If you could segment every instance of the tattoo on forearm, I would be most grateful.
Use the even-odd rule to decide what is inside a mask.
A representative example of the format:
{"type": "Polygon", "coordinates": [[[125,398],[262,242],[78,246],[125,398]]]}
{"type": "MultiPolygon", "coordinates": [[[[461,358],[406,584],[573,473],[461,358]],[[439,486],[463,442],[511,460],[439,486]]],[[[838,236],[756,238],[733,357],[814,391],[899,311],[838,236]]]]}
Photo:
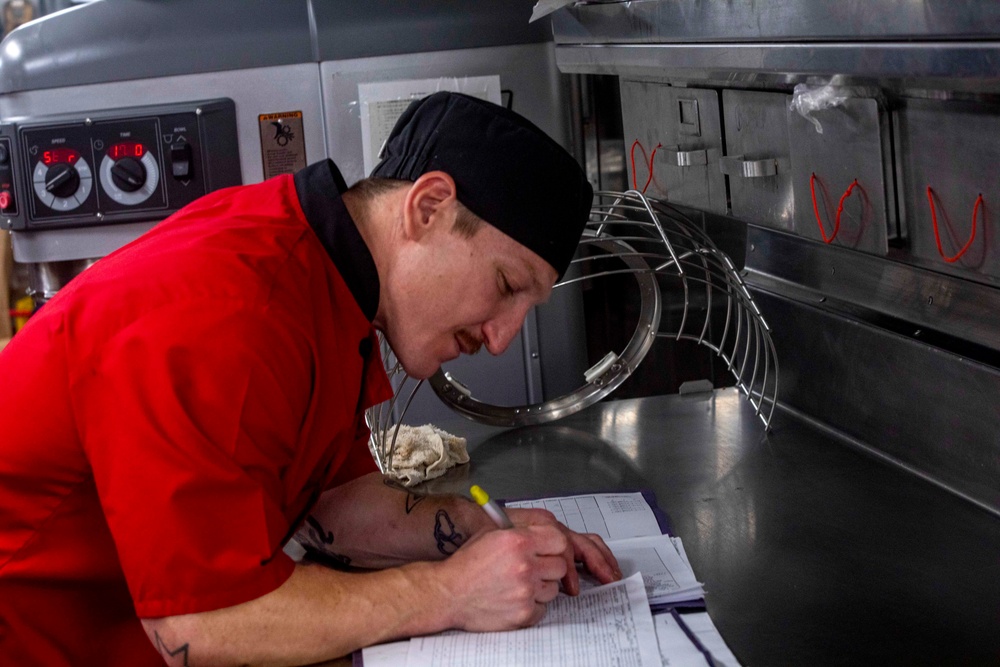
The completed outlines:
{"type": "Polygon", "coordinates": [[[455,525],[446,511],[442,509],[437,511],[434,529],[434,535],[438,549],[442,554],[449,555],[453,553],[461,546],[464,541],[463,535],[456,530],[455,525]]]}
{"type": "Polygon", "coordinates": [[[154,631],[157,652],[161,654],[165,661],[169,665],[175,665],[179,667],[191,667],[189,660],[189,644],[186,643],[176,649],[170,649],[163,641],[158,632],[154,631]]]}
{"type": "Polygon", "coordinates": [[[300,539],[305,538],[303,546],[310,552],[318,552],[331,559],[338,565],[347,566],[352,562],[349,557],[336,553],[329,548],[334,542],[334,536],[332,532],[326,530],[324,527],[314,516],[310,515],[306,520],[308,526],[304,536],[300,533],[300,539]]]}
{"type": "Polygon", "coordinates": [[[391,478],[383,478],[384,485],[406,493],[405,501],[405,511],[407,515],[411,513],[415,507],[428,496],[417,494],[406,487],[397,481],[391,478]]]}
{"type": "Polygon", "coordinates": [[[426,499],[426,496],[419,496],[412,493],[407,493],[406,499],[406,503],[405,508],[406,514],[410,514],[417,505],[421,502],[426,499]]]}

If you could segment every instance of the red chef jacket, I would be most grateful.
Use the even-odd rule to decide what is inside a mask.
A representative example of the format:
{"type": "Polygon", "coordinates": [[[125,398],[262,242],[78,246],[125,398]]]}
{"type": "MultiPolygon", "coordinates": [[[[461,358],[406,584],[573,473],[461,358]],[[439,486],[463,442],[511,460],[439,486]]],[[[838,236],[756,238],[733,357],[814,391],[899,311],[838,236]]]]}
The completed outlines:
{"type": "Polygon", "coordinates": [[[293,563],[281,550],[321,491],[374,470],[362,410],[391,396],[371,322],[378,305],[378,279],[373,261],[340,196],[346,185],[332,161],[258,184],[226,189],[200,199],[78,276],[36,314],[0,355],[0,665],[163,665],[137,619],[199,612],[243,603],[274,590],[291,575],[293,563]]]}

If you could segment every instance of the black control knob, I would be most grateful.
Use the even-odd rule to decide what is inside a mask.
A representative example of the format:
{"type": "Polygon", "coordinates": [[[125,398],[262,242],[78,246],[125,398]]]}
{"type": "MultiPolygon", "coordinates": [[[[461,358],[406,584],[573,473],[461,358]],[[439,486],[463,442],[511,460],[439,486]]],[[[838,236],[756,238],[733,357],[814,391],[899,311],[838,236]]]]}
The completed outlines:
{"type": "Polygon", "coordinates": [[[140,189],[146,183],[146,169],[140,161],[130,157],[118,159],[111,168],[112,181],[117,187],[126,192],[134,192],[140,189]]]}
{"type": "Polygon", "coordinates": [[[73,196],[77,191],[80,185],[80,177],[75,167],[66,163],[58,163],[49,167],[46,173],[45,180],[45,190],[56,197],[65,198],[73,196]]]}

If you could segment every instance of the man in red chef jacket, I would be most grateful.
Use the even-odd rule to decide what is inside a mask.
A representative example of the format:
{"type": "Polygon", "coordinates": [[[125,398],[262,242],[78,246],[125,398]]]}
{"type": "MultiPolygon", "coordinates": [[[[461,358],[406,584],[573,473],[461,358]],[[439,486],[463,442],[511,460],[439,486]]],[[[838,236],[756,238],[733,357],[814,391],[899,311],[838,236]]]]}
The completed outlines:
{"type": "Polygon", "coordinates": [[[620,577],[615,560],[599,537],[572,533],[543,511],[511,511],[515,529],[499,531],[477,506],[459,497],[435,497],[407,503],[407,493],[383,484],[368,450],[363,410],[392,396],[374,336],[380,329],[411,376],[424,378],[461,353],[503,353],[532,307],[544,301],[571,260],[590,207],[592,191],[575,160],[534,125],[506,109],[458,94],[439,93],[412,104],[395,127],[373,177],[348,188],[331,160],[262,183],[220,190],[198,200],[77,277],[38,313],[1,354],[0,449],[0,665],[310,664],[374,643],[447,629],[502,630],[537,623],[561,583],[570,594],[579,590],[573,561],[581,561],[603,582],[620,577]],[[372,572],[346,572],[288,558],[282,547],[298,531],[309,548],[372,572]]]}

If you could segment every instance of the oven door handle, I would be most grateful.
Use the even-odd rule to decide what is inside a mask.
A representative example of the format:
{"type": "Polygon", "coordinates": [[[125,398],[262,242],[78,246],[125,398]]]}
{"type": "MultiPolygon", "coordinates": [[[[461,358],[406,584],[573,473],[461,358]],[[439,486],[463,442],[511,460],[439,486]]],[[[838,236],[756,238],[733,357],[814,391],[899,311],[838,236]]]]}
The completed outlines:
{"type": "Polygon", "coordinates": [[[702,166],[708,164],[709,160],[708,149],[703,149],[681,150],[679,146],[669,146],[661,148],[661,152],[668,163],[680,167],[702,166]]]}
{"type": "Polygon", "coordinates": [[[720,169],[726,176],[745,178],[758,178],[775,176],[784,171],[781,167],[782,160],[778,158],[768,158],[756,160],[746,160],[742,154],[737,156],[728,156],[720,158],[720,169]]]}

